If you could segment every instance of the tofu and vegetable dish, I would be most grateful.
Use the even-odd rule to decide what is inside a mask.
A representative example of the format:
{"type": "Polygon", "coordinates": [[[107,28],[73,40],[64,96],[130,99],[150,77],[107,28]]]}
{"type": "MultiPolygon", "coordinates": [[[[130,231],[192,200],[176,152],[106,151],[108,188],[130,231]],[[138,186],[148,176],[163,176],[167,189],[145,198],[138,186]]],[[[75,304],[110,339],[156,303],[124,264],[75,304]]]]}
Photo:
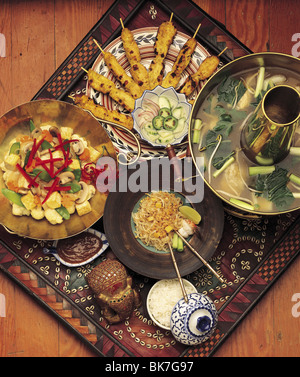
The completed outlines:
{"type": "Polygon", "coordinates": [[[35,220],[47,219],[50,224],[61,224],[64,220],[68,220],[75,211],[80,217],[92,211],[90,200],[96,193],[95,185],[88,173],[91,169],[95,169],[96,163],[100,156],[100,152],[88,145],[88,141],[79,135],[74,133],[71,127],[61,127],[55,123],[51,124],[35,124],[31,119],[28,123],[28,133],[19,135],[12,140],[1,164],[5,186],[2,190],[3,195],[11,202],[13,216],[32,216],[35,220]]]}

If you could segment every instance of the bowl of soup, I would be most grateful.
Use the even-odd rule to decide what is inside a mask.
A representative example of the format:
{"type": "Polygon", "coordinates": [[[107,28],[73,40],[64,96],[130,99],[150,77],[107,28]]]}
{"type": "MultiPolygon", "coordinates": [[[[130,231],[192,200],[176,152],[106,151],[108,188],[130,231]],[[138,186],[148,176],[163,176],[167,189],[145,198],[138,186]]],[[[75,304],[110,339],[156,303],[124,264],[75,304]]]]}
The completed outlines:
{"type": "Polygon", "coordinates": [[[239,213],[270,215],[294,211],[300,209],[300,59],[289,55],[269,52],[248,55],[237,59],[224,66],[209,79],[197,96],[191,115],[189,129],[189,142],[193,160],[198,170],[211,190],[225,202],[228,208],[235,209],[239,213]],[[282,116],[285,102],[289,107],[285,119],[280,122],[276,116],[282,116]],[[272,100],[272,107],[268,114],[264,107],[272,100]],[[285,96],[291,92],[293,96],[291,101],[287,101],[285,96]],[[273,98],[276,97],[276,104],[273,98]]]}

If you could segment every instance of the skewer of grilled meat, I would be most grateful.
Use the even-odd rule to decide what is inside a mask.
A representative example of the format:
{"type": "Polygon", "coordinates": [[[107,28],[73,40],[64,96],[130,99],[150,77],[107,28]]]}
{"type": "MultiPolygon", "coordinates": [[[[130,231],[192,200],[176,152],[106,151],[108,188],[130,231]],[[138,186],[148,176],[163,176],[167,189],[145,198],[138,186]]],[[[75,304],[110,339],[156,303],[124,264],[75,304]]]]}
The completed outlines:
{"type": "Polygon", "coordinates": [[[184,94],[188,96],[195,90],[199,83],[199,82],[208,78],[214,73],[218,66],[220,62],[220,61],[219,57],[226,51],[228,47],[226,47],[217,55],[219,56],[210,56],[205,59],[204,60],[200,65],[198,69],[194,74],[189,77],[188,77],[179,90],[179,92],[184,94]]]}
{"type": "Polygon", "coordinates": [[[119,63],[115,57],[114,55],[109,52],[103,50],[96,40],[94,39],[95,44],[96,44],[103,54],[104,61],[107,66],[112,72],[115,77],[122,85],[127,92],[131,94],[134,99],[140,98],[143,93],[143,89],[129,76],[127,74],[123,68],[119,63]]]}
{"type": "Polygon", "coordinates": [[[75,104],[79,107],[89,111],[97,118],[105,120],[119,124],[125,127],[130,130],[133,128],[133,120],[131,116],[122,113],[116,110],[110,110],[105,108],[104,106],[95,104],[94,101],[85,95],[75,95],[73,98],[75,104]]]}
{"type": "Polygon", "coordinates": [[[152,61],[149,68],[149,82],[150,90],[154,89],[157,85],[161,85],[163,80],[164,70],[164,61],[167,54],[170,46],[173,41],[175,35],[177,31],[171,20],[165,21],[159,26],[154,47],[154,51],[155,57],[152,61]]]}
{"type": "Polygon", "coordinates": [[[208,78],[212,75],[217,68],[220,62],[219,58],[216,56],[209,56],[202,62],[198,69],[193,75],[189,76],[179,90],[179,92],[184,94],[188,96],[195,90],[199,83],[199,82],[208,78]]]}
{"type": "Polygon", "coordinates": [[[108,94],[111,98],[130,112],[134,111],[135,102],[134,98],[127,92],[121,89],[117,89],[113,81],[91,69],[87,70],[88,77],[88,81],[92,88],[104,94],[108,94]]]}
{"type": "Polygon", "coordinates": [[[186,69],[190,62],[193,53],[196,47],[197,42],[195,37],[199,29],[200,25],[199,25],[193,37],[188,39],[184,45],[181,49],[173,66],[170,72],[167,74],[162,83],[163,88],[173,87],[176,88],[180,80],[182,72],[186,69]]]}
{"type": "Polygon", "coordinates": [[[121,38],[123,42],[123,45],[125,52],[127,58],[131,67],[130,72],[132,77],[137,84],[144,90],[149,89],[149,77],[147,69],[141,64],[141,58],[139,48],[136,42],[132,33],[129,29],[124,27],[122,20],[121,21],[122,27],[121,38]]]}

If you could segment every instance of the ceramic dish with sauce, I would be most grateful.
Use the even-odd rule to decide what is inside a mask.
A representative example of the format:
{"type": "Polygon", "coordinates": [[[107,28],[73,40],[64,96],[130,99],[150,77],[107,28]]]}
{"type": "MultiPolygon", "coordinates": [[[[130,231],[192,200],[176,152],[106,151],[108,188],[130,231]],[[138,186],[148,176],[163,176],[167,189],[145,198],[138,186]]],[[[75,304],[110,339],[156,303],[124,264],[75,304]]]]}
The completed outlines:
{"type": "Polygon", "coordinates": [[[64,265],[70,267],[76,267],[84,265],[90,263],[99,256],[107,249],[109,245],[106,236],[102,233],[94,229],[90,228],[84,232],[72,237],[66,239],[54,241],[52,247],[43,249],[44,254],[51,254],[60,262],[64,265]]]}

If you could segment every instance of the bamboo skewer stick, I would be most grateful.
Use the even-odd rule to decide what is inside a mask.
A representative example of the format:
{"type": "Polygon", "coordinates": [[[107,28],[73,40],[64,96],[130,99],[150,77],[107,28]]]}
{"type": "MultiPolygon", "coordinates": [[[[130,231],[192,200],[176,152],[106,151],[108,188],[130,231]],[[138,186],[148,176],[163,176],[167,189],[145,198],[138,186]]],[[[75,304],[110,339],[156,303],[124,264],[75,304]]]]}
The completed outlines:
{"type": "Polygon", "coordinates": [[[228,48],[227,45],[218,55],[219,58],[228,48]]]}
{"type": "Polygon", "coordinates": [[[124,28],[124,26],[122,18],[120,18],[120,22],[122,27],[123,30],[124,28]]]}
{"type": "Polygon", "coordinates": [[[97,40],[93,38],[93,42],[95,43],[102,53],[104,53],[104,50],[102,48],[99,44],[97,40]]]}
{"type": "Polygon", "coordinates": [[[179,281],[183,296],[186,303],[188,303],[188,299],[186,291],[181,277],[177,263],[175,257],[171,244],[168,241],[168,245],[172,259],[175,270],[179,281]]]}
{"type": "Polygon", "coordinates": [[[176,233],[182,240],[190,249],[201,261],[206,267],[210,269],[213,274],[218,278],[221,283],[224,283],[224,281],[220,275],[216,272],[204,258],[192,247],[189,243],[179,232],[175,230],[176,233]]]}
{"type": "Polygon", "coordinates": [[[171,22],[173,17],[173,13],[172,11],[169,22],[171,22]]]}
{"type": "Polygon", "coordinates": [[[193,36],[193,38],[195,38],[201,26],[201,23],[200,23],[197,28],[193,36]]]}

